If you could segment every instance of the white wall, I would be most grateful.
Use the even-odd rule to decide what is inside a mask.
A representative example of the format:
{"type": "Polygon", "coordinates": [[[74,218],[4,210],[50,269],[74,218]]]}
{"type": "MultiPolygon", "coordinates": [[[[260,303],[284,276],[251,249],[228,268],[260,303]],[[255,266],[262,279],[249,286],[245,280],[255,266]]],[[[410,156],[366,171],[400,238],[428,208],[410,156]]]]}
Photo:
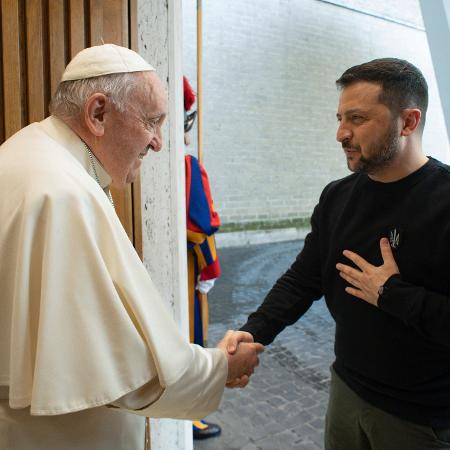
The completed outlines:
{"type": "Polygon", "coordinates": [[[421,0],[421,7],[424,20],[426,24],[426,31],[437,79],[448,132],[450,129],[450,81],[449,77],[450,71],[450,60],[449,56],[450,44],[450,0],[435,0],[431,1],[421,0]]]}
{"type": "MultiPolygon", "coordinates": [[[[450,162],[450,155],[446,130],[418,0],[382,1],[342,0],[338,2],[313,0],[209,0],[203,3],[204,51],[204,134],[205,164],[211,179],[214,201],[224,223],[292,220],[309,217],[322,189],[329,181],[348,174],[341,148],[335,140],[338,93],[334,82],[347,67],[377,58],[389,56],[407,59],[422,70],[430,86],[430,105],[424,140],[425,152],[450,162]],[[405,22],[411,26],[399,24],[395,20],[405,22]],[[354,10],[364,8],[366,13],[354,10]]],[[[196,0],[183,0],[184,24],[184,71],[195,88],[196,82],[196,39],[196,0]]]]}

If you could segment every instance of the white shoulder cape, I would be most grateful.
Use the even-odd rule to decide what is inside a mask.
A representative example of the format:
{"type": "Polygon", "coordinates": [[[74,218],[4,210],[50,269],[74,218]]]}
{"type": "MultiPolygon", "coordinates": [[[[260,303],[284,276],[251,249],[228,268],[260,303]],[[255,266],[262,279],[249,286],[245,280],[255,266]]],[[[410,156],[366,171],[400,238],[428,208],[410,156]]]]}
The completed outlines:
{"type": "Polygon", "coordinates": [[[42,122],[29,125],[0,146],[0,287],[0,385],[9,386],[9,399],[11,408],[29,407],[33,415],[62,414],[107,404],[151,381],[157,386],[156,401],[138,413],[155,417],[191,418],[204,416],[216,408],[222,396],[227,370],[226,359],[219,350],[206,350],[188,343],[183,339],[128,238],[105,194],[83,165],[84,150],[78,137],[58,119],[51,117],[42,122]]]}

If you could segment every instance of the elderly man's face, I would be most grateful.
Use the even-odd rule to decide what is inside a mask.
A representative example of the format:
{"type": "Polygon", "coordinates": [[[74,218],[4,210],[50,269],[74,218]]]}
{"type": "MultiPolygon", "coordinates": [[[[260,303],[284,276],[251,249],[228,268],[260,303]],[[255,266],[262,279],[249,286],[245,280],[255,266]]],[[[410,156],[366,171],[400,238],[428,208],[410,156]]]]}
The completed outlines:
{"type": "Polygon", "coordinates": [[[123,114],[115,110],[111,111],[111,119],[105,131],[104,145],[109,156],[109,160],[106,169],[112,178],[114,186],[121,187],[135,180],[137,176],[143,159],[149,151],[159,151],[162,147],[162,138],[161,129],[167,113],[167,101],[164,88],[158,76],[153,72],[144,72],[137,75],[139,79],[138,86],[131,95],[129,101],[127,109],[123,114]]]}

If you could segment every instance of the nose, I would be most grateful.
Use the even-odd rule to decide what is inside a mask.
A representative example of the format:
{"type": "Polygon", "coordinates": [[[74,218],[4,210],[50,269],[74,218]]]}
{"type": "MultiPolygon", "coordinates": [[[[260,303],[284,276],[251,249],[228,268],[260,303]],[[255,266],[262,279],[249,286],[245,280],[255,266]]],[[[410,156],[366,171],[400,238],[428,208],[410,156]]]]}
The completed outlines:
{"type": "Polygon", "coordinates": [[[148,147],[153,151],[158,152],[162,149],[162,136],[160,128],[158,128],[157,132],[154,134],[150,142],[148,147]]]}
{"type": "Polygon", "coordinates": [[[352,135],[352,133],[350,129],[341,121],[339,124],[336,134],[336,139],[337,141],[342,143],[344,141],[348,139],[351,139],[352,135]]]}

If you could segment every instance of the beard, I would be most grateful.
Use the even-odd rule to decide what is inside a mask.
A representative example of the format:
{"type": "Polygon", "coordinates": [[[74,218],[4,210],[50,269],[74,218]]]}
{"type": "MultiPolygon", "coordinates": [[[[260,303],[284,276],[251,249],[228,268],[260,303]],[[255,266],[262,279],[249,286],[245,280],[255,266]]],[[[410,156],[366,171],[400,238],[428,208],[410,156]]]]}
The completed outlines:
{"type": "Polygon", "coordinates": [[[360,173],[373,174],[382,169],[388,166],[391,161],[395,158],[399,151],[400,143],[400,139],[396,123],[392,122],[384,137],[381,142],[372,144],[368,146],[365,153],[369,156],[363,156],[360,146],[352,146],[349,140],[341,142],[344,149],[350,147],[360,151],[360,158],[356,166],[353,169],[348,161],[347,165],[349,169],[354,172],[360,173]]]}

